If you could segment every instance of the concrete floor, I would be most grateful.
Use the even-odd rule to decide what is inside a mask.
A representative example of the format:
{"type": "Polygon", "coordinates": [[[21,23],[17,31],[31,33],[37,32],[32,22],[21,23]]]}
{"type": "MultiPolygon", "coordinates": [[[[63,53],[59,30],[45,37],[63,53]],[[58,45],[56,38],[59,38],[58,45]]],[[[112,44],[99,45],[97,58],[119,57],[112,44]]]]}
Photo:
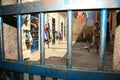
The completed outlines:
{"type": "MultiPolygon", "coordinates": [[[[83,46],[88,46],[89,44],[90,43],[80,42],[73,42],[72,49],[72,66],[75,67],[90,68],[99,68],[99,64],[100,60],[99,54],[96,54],[96,52],[95,47],[91,48],[91,50],[89,52],[85,49],[83,49],[83,46]]],[[[64,42],[57,43],[53,45],[52,46],[51,44],[49,49],[47,45],[45,45],[45,63],[47,64],[59,66],[66,66],[66,58],[67,46],[67,42],[64,41],[64,42]]],[[[112,67],[113,55],[112,50],[110,46],[106,48],[105,55],[104,68],[107,69],[112,69],[112,67]]],[[[32,53],[32,55],[30,59],[32,61],[38,62],[39,64],[40,59],[39,61],[40,57],[39,59],[40,55],[40,52],[35,52],[37,53],[32,53]]]]}
{"type": "MultiPolygon", "coordinates": [[[[90,70],[99,68],[99,60],[100,62],[99,54],[96,54],[95,47],[93,47],[90,51],[89,53],[86,49],[83,49],[83,46],[87,46],[90,44],[88,43],[80,42],[74,43],[76,42],[73,42],[72,51],[72,67],[75,68],[82,68],[80,69],[85,68],[82,70],[90,70]]],[[[49,49],[47,45],[45,45],[45,59],[46,65],[58,66],[58,67],[62,66],[66,66],[66,58],[67,46],[67,42],[59,42],[61,43],[57,43],[53,45],[52,46],[51,44],[49,49]]],[[[113,59],[112,49],[107,46],[105,53],[105,63],[104,68],[107,69],[112,69],[112,60],[113,62],[112,57],[113,59]]],[[[39,64],[40,62],[40,52],[38,51],[39,52],[32,53],[32,55],[30,59],[31,62],[34,62],[39,64]]],[[[25,76],[24,75],[24,80],[29,80],[29,76],[28,74],[24,74],[25,76]]],[[[40,76],[38,76],[34,75],[34,80],[40,80],[40,76]]],[[[52,78],[50,78],[46,77],[46,80],[52,80],[52,78]]],[[[62,79],[57,79],[60,80],[62,79]]]]}
{"type": "MultiPolygon", "coordinates": [[[[80,42],[76,42],[78,43],[73,42],[72,49],[72,67],[75,68],[79,68],[85,70],[89,70],[96,69],[96,71],[99,67],[100,57],[99,59],[99,54],[96,54],[95,47],[93,47],[90,51],[89,53],[86,49],[83,49],[83,46],[88,46],[89,44],[90,43],[80,42]]],[[[46,65],[51,66],[51,65],[54,66],[59,66],[57,67],[64,66],[65,68],[66,64],[66,58],[67,46],[67,42],[59,42],[61,43],[57,43],[53,45],[52,46],[51,44],[49,49],[47,45],[45,45],[45,59],[46,65]]],[[[112,60],[113,56],[111,47],[110,46],[106,48],[105,55],[105,61],[104,65],[105,63],[104,68],[107,69],[112,69],[112,60]]],[[[31,58],[30,58],[29,62],[34,62],[32,63],[40,64],[40,52],[38,51],[36,52],[31,54],[31,58]]],[[[24,80],[29,80],[29,76],[28,74],[24,74],[25,76],[24,75],[24,80]]],[[[34,80],[40,80],[40,76],[38,76],[34,75],[34,80]]],[[[50,78],[46,77],[46,80],[52,80],[52,78],[50,78]]],[[[57,79],[60,80],[62,79],[57,79]]]]}

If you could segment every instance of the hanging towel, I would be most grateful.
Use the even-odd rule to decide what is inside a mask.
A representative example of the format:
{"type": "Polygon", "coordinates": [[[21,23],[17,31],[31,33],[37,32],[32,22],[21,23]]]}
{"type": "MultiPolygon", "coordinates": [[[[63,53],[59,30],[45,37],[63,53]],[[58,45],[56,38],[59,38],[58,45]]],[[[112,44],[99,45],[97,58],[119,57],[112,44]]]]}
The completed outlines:
{"type": "Polygon", "coordinates": [[[94,26],[95,22],[95,14],[96,16],[95,11],[87,11],[86,14],[86,25],[89,26],[94,26]]]}

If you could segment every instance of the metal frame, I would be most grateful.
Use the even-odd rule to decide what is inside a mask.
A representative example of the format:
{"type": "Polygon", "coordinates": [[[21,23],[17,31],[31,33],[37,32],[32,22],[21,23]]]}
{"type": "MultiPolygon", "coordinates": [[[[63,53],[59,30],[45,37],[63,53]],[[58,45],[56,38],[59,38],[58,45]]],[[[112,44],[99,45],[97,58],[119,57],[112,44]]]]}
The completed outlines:
{"type": "Polygon", "coordinates": [[[68,31],[68,34],[67,37],[68,35],[67,39],[68,37],[67,41],[68,39],[67,44],[67,68],[71,68],[72,66],[71,60],[72,50],[72,11],[70,10],[67,11],[68,25],[70,27],[67,27],[68,31]]]}
{"type": "Polygon", "coordinates": [[[3,38],[4,40],[3,35],[3,19],[4,18],[0,17],[0,59],[3,60],[5,59],[4,48],[4,44],[3,46],[4,41],[3,38]]]}
{"type": "Polygon", "coordinates": [[[107,29],[107,10],[105,9],[104,8],[101,12],[101,28],[102,26],[101,31],[101,41],[100,50],[101,48],[100,52],[101,50],[100,55],[100,70],[103,70],[104,68],[104,59],[105,53],[106,43],[107,29]]]}
{"type": "MultiPolygon", "coordinates": [[[[104,57],[106,33],[107,33],[106,29],[107,27],[106,21],[107,17],[107,9],[119,9],[120,7],[120,0],[92,0],[92,4],[89,4],[89,0],[54,0],[49,2],[48,0],[43,0],[40,2],[34,2],[22,4],[20,4],[21,0],[18,0],[19,3],[14,5],[2,6],[0,8],[0,49],[0,55],[1,59],[0,63],[0,67],[2,74],[2,79],[5,80],[6,80],[6,75],[4,70],[8,70],[20,72],[20,80],[23,80],[24,78],[23,74],[28,72],[30,80],[33,80],[33,75],[39,75],[41,76],[41,80],[45,80],[45,77],[51,77],[54,79],[52,80],[57,80],[57,78],[68,80],[90,80],[120,80],[120,71],[110,70],[104,70],[104,57]],[[100,69],[98,70],[88,71],[84,71],[77,69],[73,69],[72,66],[71,59],[71,55],[72,47],[71,49],[72,41],[72,11],[77,10],[93,10],[97,9],[102,10],[101,13],[101,23],[102,27],[101,32],[101,48],[100,65],[100,69]],[[53,12],[56,11],[67,11],[68,19],[68,34],[67,53],[67,68],[62,68],[54,67],[54,68],[45,66],[45,62],[44,55],[45,57],[44,42],[44,21],[45,17],[44,16],[45,12],[53,12]],[[21,44],[21,36],[22,20],[21,15],[26,13],[39,13],[41,24],[38,25],[42,26],[40,28],[41,35],[40,42],[41,40],[40,47],[41,52],[40,59],[41,57],[40,64],[41,65],[36,65],[24,64],[22,59],[21,44]],[[4,43],[3,36],[3,28],[2,24],[3,24],[2,20],[2,16],[6,16],[4,15],[17,15],[18,25],[18,50],[18,63],[16,62],[10,62],[4,61],[4,48],[3,41],[4,43]]],[[[13,74],[11,71],[11,80],[13,80],[13,74]]]]}
{"type": "Polygon", "coordinates": [[[119,9],[120,7],[120,0],[92,0],[91,4],[90,2],[89,4],[89,0],[83,0],[85,1],[81,0],[52,0],[54,1],[41,0],[41,2],[34,2],[22,4],[17,4],[13,5],[3,6],[0,8],[0,15],[5,15],[20,14],[28,13],[35,12],[33,13],[38,12],[38,13],[41,12],[49,12],[49,11],[51,12],[56,11],[54,12],[59,11],[75,10],[86,10],[101,9],[119,9]]]}
{"type": "Polygon", "coordinates": [[[85,71],[78,69],[69,69],[63,68],[53,67],[55,68],[49,67],[43,67],[39,65],[30,65],[30,64],[28,65],[24,63],[24,64],[15,63],[7,62],[2,62],[1,60],[0,64],[0,68],[3,69],[12,70],[10,71],[24,72],[30,74],[39,75],[41,76],[52,77],[50,78],[55,77],[60,79],[71,80],[81,80],[79,79],[84,80],[120,80],[120,72],[118,71],[115,72],[107,70],[102,72],[100,71],[91,71],[87,70],[89,71],[85,71]],[[9,64],[9,68],[8,66],[9,64]]]}

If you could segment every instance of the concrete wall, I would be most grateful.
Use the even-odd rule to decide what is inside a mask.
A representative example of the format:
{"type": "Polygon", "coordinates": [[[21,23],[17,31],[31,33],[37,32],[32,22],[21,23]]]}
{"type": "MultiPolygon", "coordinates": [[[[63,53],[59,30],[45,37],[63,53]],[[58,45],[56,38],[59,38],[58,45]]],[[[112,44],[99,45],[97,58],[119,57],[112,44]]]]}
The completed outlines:
{"type": "Polygon", "coordinates": [[[80,18],[76,18],[76,20],[73,16],[73,34],[72,32],[73,36],[73,41],[81,41],[82,37],[81,38],[81,33],[85,34],[86,38],[91,36],[91,31],[92,27],[93,26],[89,27],[85,25],[82,25],[80,22],[80,18]],[[90,36],[87,36],[88,35],[90,36]]]}
{"type": "Polygon", "coordinates": [[[32,2],[37,1],[42,1],[40,0],[22,0],[22,3],[32,2]]]}
{"type": "MultiPolygon", "coordinates": [[[[17,60],[18,58],[18,51],[17,46],[18,48],[17,43],[17,27],[15,26],[11,26],[8,24],[4,23],[3,25],[3,29],[4,33],[3,31],[4,35],[4,43],[5,57],[8,59],[13,59],[17,60]]],[[[29,15],[29,19],[27,27],[24,23],[22,27],[22,48],[23,53],[22,51],[23,55],[23,59],[26,58],[30,56],[30,49],[27,49],[25,42],[26,38],[26,34],[23,30],[30,30],[30,17],[29,15]]]]}
{"type": "Polygon", "coordinates": [[[120,25],[118,28],[117,26],[115,33],[115,37],[114,48],[114,52],[113,57],[114,55],[113,60],[113,68],[119,70],[120,70],[120,25]]]}
{"type": "Polygon", "coordinates": [[[2,5],[7,5],[16,4],[17,2],[17,0],[0,0],[2,1],[2,5]]]}
{"type": "Polygon", "coordinates": [[[3,31],[4,35],[4,43],[5,57],[8,59],[17,59],[18,57],[17,50],[18,52],[17,47],[17,28],[11,26],[4,23],[3,25],[3,29],[4,33],[3,31]]]}
{"type": "Polygon", "coordinates": [[[26,43],[26,32],[25,34],[24,30],[30,30],[30,15],[26,15],[28,16],[28,20],[27,25],[23,24],[22,29],[22,49],[23,53],[22,51],[23,55],[23,59],[30,57],[31,51],[31,50],[27,48],[26,43]]]}
{"type": "MultiPolygon", "coordinates": [[[[113,61],[113,68],[119,70],[120,70],[120,25],[116,27],[115,25],[115,35],[114,44],[114,48],[113,61]]],[[[115,16],[114,15],[115,19],[114,23],[116,24],[116,15],[115,16]]],[[[117,11],[115,11],[114,14],[118,14],[117,13],[117,11]]]]}
{"type": "MultiPolygon", "coordinates": [[[[4,41],[4,48],[5,54],[5,58],[10,59],[17,59],[18,57],[17,51],[18,53],[17,46],[17,28],[14,28],[17,26],[10,26],[8,22],[8,24],[4,23],[3,25],[3,29],[4,41]]],[[[16,0],[2,0],[2,5],[7,5],[16,4],[16,0]]],[[[9,22],[10,22],[10,20],[6,20],[9,22]]]]}

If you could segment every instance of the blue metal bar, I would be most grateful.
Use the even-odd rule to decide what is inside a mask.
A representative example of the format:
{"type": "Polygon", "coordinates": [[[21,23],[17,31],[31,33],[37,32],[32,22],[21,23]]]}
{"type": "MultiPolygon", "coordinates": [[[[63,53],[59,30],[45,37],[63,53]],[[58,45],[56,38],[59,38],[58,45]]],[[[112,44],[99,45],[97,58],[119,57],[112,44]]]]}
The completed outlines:
{"type": "MultiPolygon", "coordinates": [[[[20,13],[17,15],[17,25],[18,29],[17,27],[18,32],[17,30],[18,35],[17,33],[18,37],[17,35],[18,39],[18,59],[19,63],[22,63],[23,61],[22,46],[22,17],[23,16],[19,15],[20,13]]],[[[21,71],[19,75],[20,79],[18,80],[24,80],[24,73],[22,72],[21,71]]],[[[22,0],[17,0],[18,2],[18,4],[20,4],[22,0]]]]}
{"type": "Polygon", "coordinates": [[[22,16],[21,15],[17,15],[17,28],[18,26],[17,30],[18,29],[17,33],[18,37],[17,40],[18,38],[18,60],[20,63],[23,62],[23,58],[22,49],[22,16]]]}
{"type": "Polygon", "coordinates": [[[46,80],[46,77],[45,76],[41,76],[41,80],[46,80]]]}
{"type": "Polygon", "coordinates": [[[1,16],[0,19],[0,58],[1,60],[5,60],[4,47],[4,41],[3,38],[4,40],[3,35],[3,21],[1,16]]]}
{"type": "MultiPolygon", "coordinates": [[[[17,28],[18,26],[17,31],[17,35],[18,39],[17,37],[18,41],[18,59],[19,63],[22,63],[23,61],[22,46],[22,16],[21,15],[17,15],[17,28]]],[[[24,80],[24,73],[22,73],[24,72],[20,73],[20,80],[24,80]]]]}
{"type": "Polygon", "coordinates": [[[107,28],[107,10],[105,9],[104,8],[101,12],[101,41],[100,50],[101,48],[100,52],[101,50],[100,55],[100,70],[103,70],[104,66],[104,62],[105,52],[106,42],[107,28]]]}
{"type": "Polygon", "coordinates": [[[7,80],[6,74],[5,70],[0,71],[2,72],[2,76],[1,74],[2,80],[7,80]]]}
{"type": "Polygon", "coordinates": [[[17,0],[18,5],[20,3],[22,3],[22,0],[17,0]]]}
{"type": "Polygon", "coordinates": [[[113,8],[115,9],[119,9],[120,7],[120,0],[101,0],[103,1],[99,0],[92,0],[92,2],[93,3],[89,4],[89,0],[83,0],[85,1],[81,0],[57,0],[50,2],[52,1],[44,0],[40,0],[40,2],[34,2],[22,4],[8,5],[10,6],[4,6],[0,8],[0,15],[6,15],[17,14],[21,14],[35,12],[41,12],[45,11],[43,12],[52,11],[65,11],[69,9],[72,10],[84,10],[88,9],[86,10],[91,9],[104,9],[102,8],[107,9],[113,9],[113,8]]]}
{"type": "Polygon", "coordinates": [[[33,74],[29,74],[29,80],[33,80],[33,74]]]}
{"type": "Polygon", "coordinates": [[[39,40],[38,38],[39,42],[38,40],[39,44],[38,42],[39,46],[38,45],[40,51],[41,49],[41,19],[40,21],[41,17],[39,12],[38,17],[38,22],[39,20],[38,25],[38,36],[39,40]]]}
{"type": "Polygon", "coordinates": [[[72,11],[70,10],[67,11],[68,22],[68,26],[66,27],[68,27],[68,31],[67,44],[67,68],[71,68],[72,66],[71,61],[72,47],[72,11]]]}
{"type": "MultiPolygon", "coordinates": [[[[0,18],[0,60],[5,60],[4,48],[4,44],[3,31],[3,20],[1,16],[0,18]]],[[[0,79],[5,80],[6,80],[6,74],[5,70],[1,70],[0,76],[3,77],[0,79]]]]}
{"type": "Polygon", "coordinates": [[[18,76],[20,76],[19,80],[24,80],[24,72],[20,72],[20,75],[18,76]]]}
{"type": "Polygon", "coordinates": [[[57,78],[53,78],[53,80],[59,80],[57,78]]]}
{"type": "MultiPolygon", "coordinates": [[[[40,29],[41,34],[40,41],[40,64],[41,66],[45,66],[45,49],[44,36],[44,30],[45,18],[45,14],[43,13],[38,14],[40,15],[41,24],[40,29]]],[[[41,76],[41,80],[46,80],[45,77],[46,76],[41,76]]]]}
{"type": "MultiPolygon", "coordinates": [[[[20,12],[17,16],[17,28],[18,26],[17,31],[17,35],[18,39],[17,37],[18,41],[18,59],[19,63],[22,63],[23,61],[22,46],[22,15],[20,15],[20,12]]],[[[18,80],[24,80],[24,73],[23,72],[19,73],[19,75],[20,79],[18,80]]],[[[19,5],[22,1],[23,0],[17,0],[18,2],[19,5]]]]}
{"type": "Polygon", "coordinates": [[[10,80],[16,80],[14,78],[14,74],[11,70],[10,75],[10,80]]]}
{"type": "Polygon", "coordinates": [[[2,80],[2,70],[0,68],[0,80],[2,80]]]}
{"type": "Polygon", "coordinates": [[[44,30],[45,18],[45,14],[44,13],[40,13],[41,21],[41,30],[40,28],[41,32],[40,30],[41,34],[40,42],[41,40],[40,44],[41,42],[40,47],[40,63],[43,67],[45,64],[45,49],[44,36],[44,30]]]}
{"type": "Polygon", "coordinates": [[[103,71],[96,71],[98,70],[92,71],[88,71],[90,70],[86,71],[82,71],[82,69],[80,72],[80,69],[69,69],[63,68],[53,67],[55,68],[51,67],[45,67],[38,65],[32,65],[28,64],[28,66],[26,63],[22,64],[22,63],[20,64],[16,62],[10,63],[12,62],[8,62],[0,61],[0,69],[4,69],[18,72],[22,72],[30,74],[45,76],[53,78],[55,77],[59,79],[62,79],[67,80],[65,79],[72,80],[120,80],[120,71],[115,71],[117,72],[111,71],[105,71],[107,72],[103,71]]]}

